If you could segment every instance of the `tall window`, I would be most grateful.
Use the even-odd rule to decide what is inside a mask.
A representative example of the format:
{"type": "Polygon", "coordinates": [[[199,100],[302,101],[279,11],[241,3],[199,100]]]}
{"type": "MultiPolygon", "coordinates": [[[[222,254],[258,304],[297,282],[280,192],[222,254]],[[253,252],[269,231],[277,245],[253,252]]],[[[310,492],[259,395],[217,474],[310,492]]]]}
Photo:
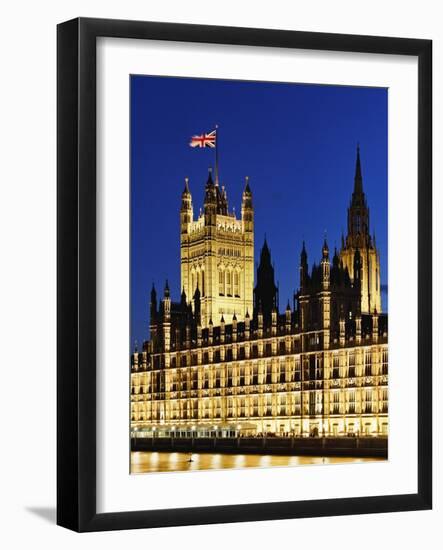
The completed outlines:
{"type": "Polygon", "coordinates": [[[382,355],[382,374],[384,375],[388,374],[388,354],[387,350],[383,350],[382,355]]]}
{"type": "Polygon", "coordinates": [[[333,393],[333,401],[332,414],[339,414],[340,412],[340,393],[337,391],[333,393]]]}
{"type": "Polygon", "coordinates": [[[349,408],[348,412],[351,414],[354,414],[355,412],[355,393],[354,391],[350,391],[348,394],[349,404],[349,408]]]}
{"type": "Polygon", "coordinates": [[[257,417],[258,415],[259,417],[258,402],[258,397],[254,397],[253,400],[253,416],[257,417]]]}
{"type": "Polygon", "coordinates": [[[239,274],[238,272],[234,272],[234,295],[237,297],[241,296],[240,295],[239,278],[240,280],[239,274]]]}
{"type": "Polygon", "coordinates": [[[242,365],[239,370],[239,384],[240,386],[244,386],[245,382],[245,369],[242,365]]]}
{"type": "Polygon", "coordinates": [[[225,274],[224,270],[220,270],[219,273],[219,295],[224,295],[225,293],[225,274]]]}
{"type": "Polygon", "coordinates": [[[201,273],[201,295],[204,296],[205,294],[205,274],[203,270],[201,273]]]}
{"type": "Polygon", "coordinates": [[[232,296],[232,273],[229,269],[226,273],[226,293],[228,296],[232,296]]]}
{"type": "Polygon", "coordinates": [[[333,357],[333,369],[332,378],[336,379],[339,378],[339,358],[338,354],[335,354],[333,357]]]}
{"type": "Polygon", "coordinates": [[[388,391],[385,389],[383,389],[381,393],[382,400],[381,401],[380,405],[379,412],[387,413],[388,411],[388,391]]]}
{"type": "Polygon", "coordinates": [[[372,390],[366,390],[365,393],[365,408],[364,412],[367,413],[372,413],[372,390]]]}
{"type": "Polygon", "coordinates": [[[367,350],[365,354],[365,376],[371,376],[372,374],[372,354],[370,350],[367,350]]]}
{"type": "Polygon", "coordinates": [[[271,384],[272,382],[272,367],[271,363],[268,363],[266,366],[266,382],[267,384],[271,384]]]}
{"type": "Polygon", "coordinates": [[[266,406],[265,413],[267,416],[271,416],[272,414],[272,397],[269,395],[267,395],[266,398],[266,406]]]}
{"type": "Polygon", "coordinates": [[[287,414],[286,409],[286,398],[285,394],[281,394],[280,397],[280,409],[279,413],[281,416],[285,416],[287,414]]]}
{"type": "Polygon", "coordinates": [[[354,376],[355,378],[355,354],[352,352],[350,352],[349,355],[349,377],[353,378],[354,376]]]}

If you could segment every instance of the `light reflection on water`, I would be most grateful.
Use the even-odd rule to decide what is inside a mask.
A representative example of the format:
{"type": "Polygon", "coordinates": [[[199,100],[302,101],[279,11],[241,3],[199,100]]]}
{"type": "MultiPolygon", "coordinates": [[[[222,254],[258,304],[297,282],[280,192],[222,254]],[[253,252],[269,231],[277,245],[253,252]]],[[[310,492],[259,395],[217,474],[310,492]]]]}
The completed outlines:
{"type": "Polygon", "coordinates": [[[370,462],[384,460],[379,458],[299,456],[271,455],[218,454],[207,453],[159,452],[131,452],[131,473],[136,474],[158,472],[191,471],[215,469],[261,468],[278,466],[282,467],[305,465],[352,463],[370,462]]]}

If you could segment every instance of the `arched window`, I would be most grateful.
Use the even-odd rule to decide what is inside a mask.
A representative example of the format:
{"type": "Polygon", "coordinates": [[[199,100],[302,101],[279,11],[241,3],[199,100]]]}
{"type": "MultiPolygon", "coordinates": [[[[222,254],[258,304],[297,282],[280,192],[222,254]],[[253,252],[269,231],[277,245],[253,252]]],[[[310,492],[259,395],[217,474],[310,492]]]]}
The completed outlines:
{"type": "Polygon", "coordinates": [[[240,279],[239,274],[236,270],[234,273],[234,295],[237,297],[241,296],[240,295],[240,284],[239,286],[240,279]]]}
{"type": "Polygon", "coordinates": [[[219,295],[223,296],[225,293],[225,273],[223,269],[220,269],[219,272],[219,295]]]}
{"type": "Polygon", "coordinates": [[[226,275],[226,293],[228,296],[232,296],[232,272],[231,270],[227,270],[226,275]]]}

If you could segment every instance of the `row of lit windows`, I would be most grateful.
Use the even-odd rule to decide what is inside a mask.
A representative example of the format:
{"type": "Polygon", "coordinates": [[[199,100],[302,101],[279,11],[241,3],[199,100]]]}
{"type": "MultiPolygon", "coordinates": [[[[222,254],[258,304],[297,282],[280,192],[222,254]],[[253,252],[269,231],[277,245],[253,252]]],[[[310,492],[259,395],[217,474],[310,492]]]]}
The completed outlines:
{"type": "Polygon", "coordinates": [[[229,248],[219,248],[218,252],[219,256],[226,256],[237,257],[241,257],[241,252],[239,249],[229,248]]]}
{"type": "MultiPolygon", "coordinates": [[[[215,345],[213,350],[203,350],[200,355],[196,350],[181,354],[171,354],[170,361],[170,367],[180,367],[205,365],[222,362],[229,362],[237,360],[244,360],[299,353],[301,344],[299,338],[281,337],[277,339],[269,339],[259,342],[244,343],[240,341],[234,346],[228,345],[232,340],[232,335],[225,335],[225,339],[230,340],[224,348],[215,345]]],[[[349,351],[345,357],[345,364],[341,365],[340,357],[342,353],[334,353],[332,358],[333,372],[333,378],[348,377],[345,373],[341,374],[343,367],[349,366],[353,372],[350,376],[361,376],[355,368],[355,351],[349,351]]],[[[373,351],[368,347],[360,352],[364,355],[362,360],[364,364],[366,376],[376,375],[372,368],[373,356],[373,351]]],[[[155,354],[152,358],[150,369],[159,369],[164,363],[164,354],[155,354]]],[[[380,356],[382,368],[381,374],[387,374],[388,368],[388,352],[385,347],[380,356]]]]}
{"type": "Polygon", "coordinates": [[[302,405],[299,395],[294,399],[278,398],[278,396],[266,396],[250,398],[244,397],[228,398],[224,401],[219,399],[185,400],[146,404],[132,404],[131,410],[133,419],[144,420],[158,419],[159,415],[164,415],[166,420],[185,419],[204,419],[220,417],[222,412],[229,417],[293,416],[308,415],[327,414],[332,415],[388,413],[387,401],[377,400],[377,397],[356,402],[352,397],[346,401],[340,401],[332,400],[328,403],[324,401],[321,394],[312,392],[302,405]]]}
{"type": "Polygon", "coordinates": [[[283,392],[273,394],[269,393],[265,394],[257,394],[246,396],[208,397],[196,398],[190,399],[186,398],[178,399],[171,399],[149,402],[132,402],[131,407],[135,410],[146,407],[153,407],[167,405],[175,406],[179,403],[189,402],[196,403],[200,402],[203,406],[207,407],[210,402],[219,407],[221,402],[225,402],[233,406],[245,406],[264,406],[273,404],[278,405],[300,405],[302,396],[305,404],[309,402],[324,403],[332,405],[343,405],[369,403],[375,402],[383,403],[387,402],[388,391],[387,388],[374,388],[361,391],[356,391],[352,389],[326,392],[315,390],[301,393],[301,391],[287,393],[283,392]]]}
{"type": "MultiPolygon", "coordinates": [[[[301,381],[301,373],[304,380],[315,379],[340,379],[367,376],[387,375],[387,354],[383,353],[383,360],[381,364],[372,363],[372,358],[365,361],[365,365],[355,366],[355,359],[353,355],[348,356],[349,361],[347,365],[340,366],[339,357],[334,356],[332,369],[329,369],[329,376],[325,377],[322,358],[312,355],[304,359],[303,364],[304,373],[301,372],[299,359],[294,361],[288,358],[284,361],[276,362],[268,362],[228,364],[224,365],[212,364],[208,365],[203,356],[204,365],[197,365],[197,356],[193,362],[191,356],[185,355],[171,360],[171,369],[163,370],[166,382],[172,384],[183,381],[195,382],[203,380],[226,379],[235,385],[301,381]],[[197,367],[189,371],[177,369],[178,366],[184,367],[193,365],[197,367]]],[[[142,374],[148,385],[151,378],[158,376],[161,370],[146,372],[142,374]]],[[[133,381],[138,380],[137,375],[133,375],[133,381]]]]}

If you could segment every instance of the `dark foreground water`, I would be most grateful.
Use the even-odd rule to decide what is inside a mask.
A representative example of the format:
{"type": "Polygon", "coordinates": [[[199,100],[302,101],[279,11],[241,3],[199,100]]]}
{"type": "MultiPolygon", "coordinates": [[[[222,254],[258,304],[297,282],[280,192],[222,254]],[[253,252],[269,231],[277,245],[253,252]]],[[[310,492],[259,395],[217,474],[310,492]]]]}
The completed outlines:
{"type": "Polygon", "coordinates": [[[250,468],[279,466],[281,467],[304,465],[350,463],[358,463],[379,461],[385,459],[375,458],[333,457],[303,456],[263,455],[231,454],[191,453],[173,452],[131,452],[131,473],[135,474],[157,472],[191,471],[215,469],[250,468]]]}

